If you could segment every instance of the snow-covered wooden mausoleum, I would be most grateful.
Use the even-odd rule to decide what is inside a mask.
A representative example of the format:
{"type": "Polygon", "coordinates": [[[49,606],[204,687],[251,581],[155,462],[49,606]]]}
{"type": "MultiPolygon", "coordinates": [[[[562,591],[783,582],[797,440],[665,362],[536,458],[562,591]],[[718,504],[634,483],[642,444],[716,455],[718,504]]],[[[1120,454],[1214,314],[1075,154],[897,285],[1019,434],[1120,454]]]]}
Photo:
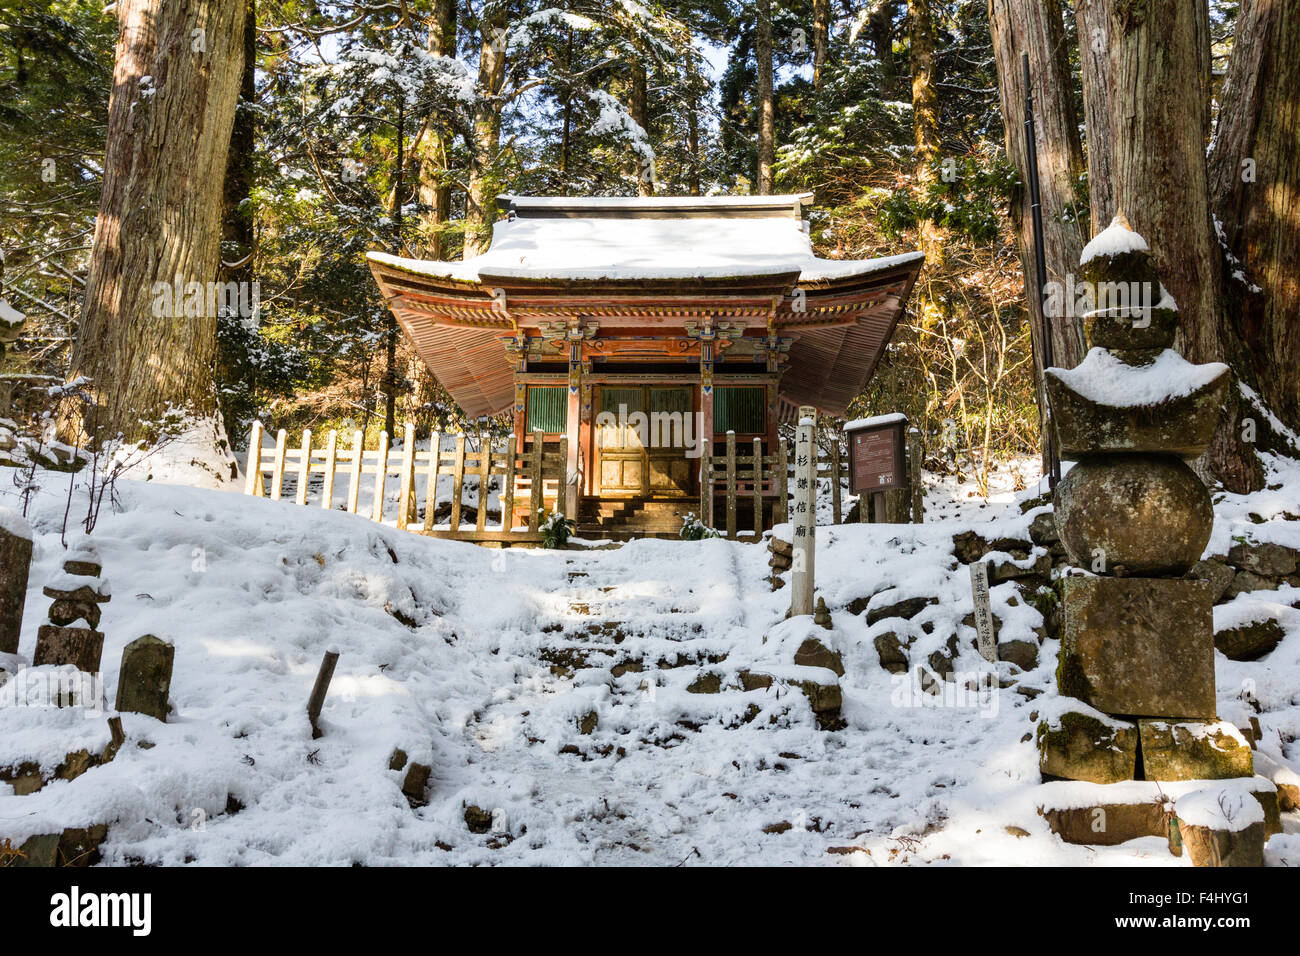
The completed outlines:
{"type": "MultiPolygon", "coordinates": [[[[502,214],[487,252],[461,262],[424,261],[371,253],[369,266],[397,319],[437,379],[470,418],[512,411],[518,452],[526,453],[539,430],[549,451],[566,448],[568,487],[561,505],[569,516],[620,515],[663,516],[664,532],[680,526],[671,516],[692,501],[707,501],[714,488],[701,489],[700,457],[724,452],[728,431],[746,454],[757,439],[767,455],[776,445],[778,422],[792,420],[802,404],[839,416],[869,380],[891,336],[923,261],[921,252],[867,260],[827,260],[814,256],[803,212],[812,195],[775,196],[592,198],[499,197],[502,214]]],[[[762,499],[767,524],[778,487],[771,481],[745,504],[762,499]]]]}

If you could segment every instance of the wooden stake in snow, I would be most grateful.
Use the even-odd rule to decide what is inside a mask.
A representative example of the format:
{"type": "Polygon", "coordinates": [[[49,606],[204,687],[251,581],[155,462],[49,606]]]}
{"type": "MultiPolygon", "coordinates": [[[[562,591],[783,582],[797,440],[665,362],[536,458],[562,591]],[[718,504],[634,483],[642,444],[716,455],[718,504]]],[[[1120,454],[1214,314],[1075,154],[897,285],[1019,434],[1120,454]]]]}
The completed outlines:
{"type": "Polygon", "coordinates": [[[317,724],[329,687],[337,661],[340,653],[334,648],[326,649],[307,707],[308,714],[313,730],[313,738],[320,738],[323,733],[317,724]]]}
{"type": "Polygon", "coordinates": [[[792,520],[793,524],[792,596],[791,615],[811,615],[814,611],[814,559],[815,555],[817,456],[814,436],[816,410],[810,406],[801,406],[795,446],[795,490],[792,520]]]}
{"type": "Polygon", "coordinates": [[[996,662],[998,658],[996,641],[990,605],[988,563],[981,561],[970,564],[971,583],[974,609],[974,619],[977,632],[979,653],[989,662],[996,662]]]}

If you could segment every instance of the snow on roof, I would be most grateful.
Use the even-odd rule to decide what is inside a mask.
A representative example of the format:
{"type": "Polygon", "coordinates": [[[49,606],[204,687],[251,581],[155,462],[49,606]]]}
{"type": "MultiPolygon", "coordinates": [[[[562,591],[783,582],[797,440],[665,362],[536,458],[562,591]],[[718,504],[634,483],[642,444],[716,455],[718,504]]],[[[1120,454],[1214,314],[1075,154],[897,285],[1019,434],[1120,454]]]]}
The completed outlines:
{"type": "Polygon", "coordinates": [[[899,422],[907,422],[907,416],[902,413],[889,413],[881,415],[853,420],[845,423],[842,430],[846,432],[865,428],[874,427],[899,422]]]}
{"type": "Polygon", "coordinates": [[[1221,363],[1192,364],[1172,349],[1163,349],[1151,364],[1144,366],[1129,366],[1105,348],[1093,348],[1079,365],[1072,369],[1051,368],[1046,371],[1083,398],[1102,405],[1125,408],[1159,403],[1188,395],[1206,386],[1226,372],[1228,367],[1221,363]]]}
{"type": "MultiPolygon", "coordinates": [[[[464,261],[448,262],[409,259],[369,252],[368,259],[411,273],[463,281],[488,281],[491,277],[569,280],[706,279],[796,273],[801,281],[816,281],[865,275],[924,258],[920,252],[869,260],[828,260],[815,257],[802,221],[790,216],[757,218],[517,218],[494,223],[492,244],[486,253],[464,261]]],[[[773,199],[769,197],[725,197],[729,199],[773,199]]]]}
{"type": "Polygon", "coordinates": [[[1101,256],[1115,256],[1131,252],[1150,252],[1149,246],[1144,238],[1131,228],[1127,220],[1122,212],[1115,216],[1110,225],[1091,240],[1084,248],[1081,254],[1080,265],[1084,265],[1090,261],[1101,256]]]}
{"type": "Polygon", "coordinates": [[[589,209],[686,208],[709,207],[720,209],[742,207],[780,207],[791,208],[796,204],[804,205],[813,202],[813,192],[793,194],[718,196],[652,196],[620,197],[541,197],[504,194],[498,197],[498,201],[512,205],[519,209],[585,208],[589,209]]]}

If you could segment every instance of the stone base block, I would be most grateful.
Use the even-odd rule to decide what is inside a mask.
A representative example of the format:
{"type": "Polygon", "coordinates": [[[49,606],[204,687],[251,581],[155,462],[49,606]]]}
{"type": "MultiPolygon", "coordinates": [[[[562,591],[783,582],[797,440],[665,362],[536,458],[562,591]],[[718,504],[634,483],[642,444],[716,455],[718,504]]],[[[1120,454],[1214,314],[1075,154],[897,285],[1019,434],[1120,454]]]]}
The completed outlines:
{"type": "Polygon", "coordinates": [[[1057,678],[1061,694],[1081,699],[1104,713],[1138,717],[1170,717],[1214,720],[1216,711],[1211,586],[1203,581],[1155,578],[1069,577],[1064,581],[1061,647],[1057,678]]]}
{"type": "Polygon", "coordinates": [[[43,625],[39,628],[37,642],[32,666],[51,665],[72,665],[86,673],[98,673],[100,669],[104,634],[89,628],[43,625]]]}
{"type": "Polygon", "coordinates": [[[1138,722],[1144,779],[1157,781],[1225,779],[1254,776],[1252,752],[1248,742],[1236,727],[1226,722],[1184,722],[1176,723],[1153,720],[1142,720],[1138,722]]]}
{"type": "Polygon", "coordinates": [[[1041,772],[1045,778],[1073,780],[1103,784],[1129,780],[1134,777],[1139,734],[1135,724],[1111,719],[1084,705],[1068,709],[1039,722],[1037,737],[1041,772]]]}
{"type": "Polygon", "coordinates": [[[1181,845],[1195,867],[1214,867],[1262,866],[1266,831],[1266,815],[1260,804],[1249,795],[1237,789],[1209,788],[1188,794],[1178,799],[1175,808],[1181,845]]]}
{"type": "Polygon", "coordinates": [[[1113,846],[1143,837],[1169,837],[1170,816],[1164,804],[1157,799],[1130,803],[1102,803],[1088,807],[1040,807],[1039,811],[1053,832],[1065,842],[1078,845],[1092,845],[1113,846]]]}

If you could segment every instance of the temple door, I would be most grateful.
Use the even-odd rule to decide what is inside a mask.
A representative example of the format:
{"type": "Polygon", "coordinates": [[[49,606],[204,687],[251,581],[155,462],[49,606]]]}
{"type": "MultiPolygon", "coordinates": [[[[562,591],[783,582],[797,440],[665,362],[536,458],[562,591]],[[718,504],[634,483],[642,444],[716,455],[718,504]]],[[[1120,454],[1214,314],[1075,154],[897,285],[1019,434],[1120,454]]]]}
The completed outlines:
{"type": "Polygon", "coordinates": [[[602,386],[599,390],[599,410],[596,426],[598,495],[610,497],[643,495],[646,491],[646,452],[636,422],[644,412],[644,390],[641,386],[625,387],[602,386]]]}
{"type": "Polygon", "coordinates": [[[650,493],[659,496],[689,496],[694,493],[692,477],[699,460],[686,458],[686,449],[694,437],[693,400],[694,389],[689,386],[646,386],[646,404],[649,414],[650,424],[646,451],[650,493]]]}

